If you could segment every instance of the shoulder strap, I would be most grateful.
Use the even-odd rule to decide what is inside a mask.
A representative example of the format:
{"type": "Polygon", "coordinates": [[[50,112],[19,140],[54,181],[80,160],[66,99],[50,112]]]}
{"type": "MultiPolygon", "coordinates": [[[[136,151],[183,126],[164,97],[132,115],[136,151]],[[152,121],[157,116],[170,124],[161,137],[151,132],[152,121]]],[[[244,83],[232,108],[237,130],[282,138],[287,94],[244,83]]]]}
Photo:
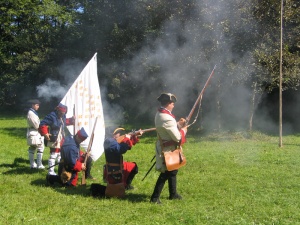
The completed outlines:
{"type": "Polygon", "coordinates": [[[62,128],[63,128],[64,123],[62,119],[63,118],[60,118],[61,124],[60,129],[58,135],[58,136],[62,133],[63,136],[65,136],[64,131],[62,128]]]}

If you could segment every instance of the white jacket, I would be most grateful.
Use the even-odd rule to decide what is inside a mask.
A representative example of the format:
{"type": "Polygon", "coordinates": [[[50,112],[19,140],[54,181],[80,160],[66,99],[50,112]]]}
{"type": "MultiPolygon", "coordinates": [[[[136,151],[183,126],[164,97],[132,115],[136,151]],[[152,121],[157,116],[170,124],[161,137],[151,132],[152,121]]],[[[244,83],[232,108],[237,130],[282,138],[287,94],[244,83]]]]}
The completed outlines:
{"type": "Polygon", "coordinates": [[[32,136],[40,135],[38,131],[39,126],[40,122],[40,120],[38,116],[34,111],[33,109],[30,109],[27,114],[27,122],[28,126],[27,133],[27,137],[32,136]]]}
{"type": "MultiPolygon", "coordinates": [[[[162,152],[162,148],[160,140],[160,138],[163,142],[168,141],[175,141],[178,145],[182,137],[180,132],[178,129],[176,120],[170,115],[166,113],[163,113],[158,111],[156,114],[155,119],[155,125],[157,133],[159,137],[156,143],[156,170],[161,171],[159,172],[164,172],[166,171],[166,167],[164,163],[164,158],[162,152]]],[[[170,151],[176,149],[175,145],[171,146],[168,146],[163,148],[164,151],[170,151]]]]}

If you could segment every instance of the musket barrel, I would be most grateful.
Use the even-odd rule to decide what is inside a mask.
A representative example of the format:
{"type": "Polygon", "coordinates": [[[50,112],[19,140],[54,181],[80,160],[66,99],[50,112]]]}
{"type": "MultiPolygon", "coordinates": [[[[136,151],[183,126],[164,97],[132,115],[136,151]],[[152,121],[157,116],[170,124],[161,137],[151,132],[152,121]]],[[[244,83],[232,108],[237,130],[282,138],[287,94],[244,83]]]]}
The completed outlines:
{"type": "MultiPolygon", "coordinates": [[[[140,131],[143,132],[143,133],[153,131],[157,129],[155,128],[150,128],[146,129],[140,131]]],[[[122,141],[125,137],[125,135],[123,135],[121,136],[116,139],[118,143],[121,143],[122,141]]],[[[128,133],[129,135],[133,135],[137,132],[135,131],[128,133]]]]}
{"type": "Polygon", "coordinates": [[[216,65],[215,65],[212,71],[205,84],[199,95],[192,108],[189,114],[186,118],[186,125],[187,125],[193,114],[197,105],[199,104],[202,98],[202,96],[210,80],[214,73],[214,71],[216,67],[216,65]]]}

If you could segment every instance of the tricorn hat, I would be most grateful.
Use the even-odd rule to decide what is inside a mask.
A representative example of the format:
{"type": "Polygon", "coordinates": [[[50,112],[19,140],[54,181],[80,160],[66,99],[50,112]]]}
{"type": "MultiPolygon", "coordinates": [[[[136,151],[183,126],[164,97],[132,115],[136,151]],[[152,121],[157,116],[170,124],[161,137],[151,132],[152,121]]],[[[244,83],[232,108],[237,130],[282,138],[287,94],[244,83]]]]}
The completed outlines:
{"type": "Polygon", "coordinates": [[[160,103],[165,104],[170,102],[174,102],[175,103],[177,99],[175,95],[170,93],[162,93],[157,99],[160,103]]]}
{"type": "Polygon", "coordinates": [[[113,132],[113,135],[120,133],[121,134],[125,133],[125,129],[120,127],[116,128],[113,132]]]}
{"type": "Polygon", "coordinates": [[[40,101],[37,99],[32,99],[27,102],[30,104],[40,104],[40,101]]]}

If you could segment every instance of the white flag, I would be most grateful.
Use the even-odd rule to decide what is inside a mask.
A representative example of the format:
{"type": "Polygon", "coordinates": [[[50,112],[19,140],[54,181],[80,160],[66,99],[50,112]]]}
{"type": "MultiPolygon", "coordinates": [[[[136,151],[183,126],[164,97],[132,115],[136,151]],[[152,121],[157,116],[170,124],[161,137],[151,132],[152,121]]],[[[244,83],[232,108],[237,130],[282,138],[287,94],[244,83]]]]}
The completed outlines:
{"type": "MultiPolygon", "coordinates": [[[[97,73],[97,52],[89,62],[72,85],[62,100],[61,103],[68,107],[67,118],[72,117],[74,112],[76,118],[75,133],[83,126],[89,137],[85,141],[81,143],[81,147],[82,147],[86,150],[88,146],[93,129],[96,118],[98,116],[97,122],[94,133],[94,137],[92,146],[91,151],[91,156],[94,161],[100,157],[104,151],[103,145],[105,133],[105,128],[100,90],[97,73]]],[[[74,135],[73,126],[68,126],[70,133],[74,135]]]]}

